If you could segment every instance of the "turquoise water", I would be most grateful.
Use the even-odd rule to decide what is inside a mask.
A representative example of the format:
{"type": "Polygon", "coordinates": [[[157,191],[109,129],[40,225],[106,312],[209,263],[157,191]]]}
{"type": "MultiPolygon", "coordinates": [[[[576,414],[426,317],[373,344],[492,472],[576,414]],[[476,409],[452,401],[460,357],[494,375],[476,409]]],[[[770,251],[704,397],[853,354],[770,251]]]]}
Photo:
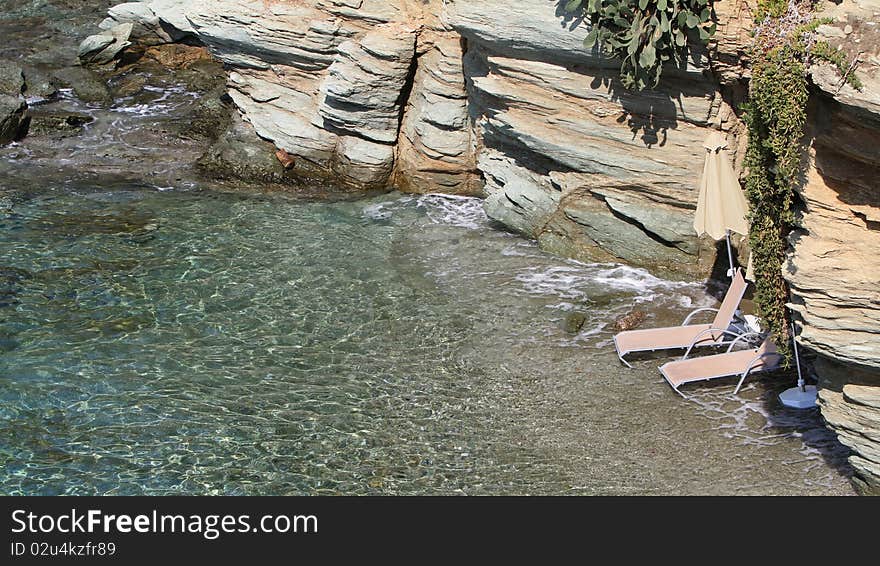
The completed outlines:
{"type": "Polygon", "coordinates": [[[610,347],[608,321],[638,304],[674,314],[712,301],[698,285],[664,281],[625,266],[580,264],[547,256],[526,241],[496,229],[484,217],[478,200],[436,196],[412,197],[395,194],[359,201],[307,202],[283,196],[144,189],[99,190],[92,186],[51,192],[16,204],[0,221],[0,256],[3,260],[0,384],[0,491],[13,494],[571,493],[786,492],[791,480],[793,492],[845,492],[845,476],[825,461],[833,439],[820,438],[821,451],[806,446],[801,431],[820,433],[816,414],[773,433],[760,398],[766,387],[754,384],[738,399],[730,395],[731,384],[703,388],[699,403],[688,403],[670,391],[649,365],[633,373],[618,366],[610,347]],[[586,314],[586,324],[577,335],[565,331],[565,316],[575,310],[586,314]],[[764,459],[763,468],[743,486],[730,481],[764,459]],[[729,462],[729,450],[736,450],[743,461],[729,462]],[[669,442],[678,452],[664,453],[669,442]]]}
{"type": "MultiPolygon", "coordinates": [[[[358,492],[392,486],[400,490],[467,489],[472,466],[506,467],[482,460],[516,456],[517,450],[495,455],[486,443],[493,434],[493,401],[473,389],[481,383],[480,335],[504,324],[503,334],[546,333],[553,317],[540,312],[557,294],[539,292],[538,304],[524,304],[542,282],[575,296],[582,292],[563,278],[582,276],[577,268],[560,265],[562,281],[540,270],[548,260],[498,278],[486,289],[472,281],[491,274],[472,271],[475,265],[485,270],[522,248],[520,240],[488,230],[477,201],[436,197],[385,197],[372,202],[304,203],[282,198],[148,191],[112,191],[45,196],[18,206],[3,222],[0,255],[8,260],[3,334],[6,351],[2,359],[3,453],[8,460],[4,485],[13,493],[291,493],[320,490],[358,492]]],[[[530,480],[510,475],[525,490],[530,480]]]]}
{"type": "MultiPolygon", "coordinates": [[[[479,199],[397,195],[316,201],[265,192],[266,187],[205,181],[191,167],[206,143],[185,133],[201,97],[170,74],[145,76],[142,92],[116,98],[112,105],[83,104],[70,89],[32,110],[84,114],[95,119],[80,131],[30,137],[0,151],[0,494],[850,494],[848,452],[825,427],[817,411],[797,412],[780,407],[775,395],[793,383],[792,375],[751,379],[736,397],[732,380],[688,387],[689,401],[674,394],[656,369],[667,357],[643,358],[632,371],[620,365],[613,351],[611,322],[636,308],[648,313],[643,326],[678,324],[689,310],[718,302],[699,284],[664,280],[625,265],[577,263],[544,254],[532,242],[499,229],[485,217],[479,199]]],[[[61,66],[107,3],[39,1],[0,17],[5,39],[0,55],[61,66]],[[67,17],[46,17],[48,5],[67,17]]]]}

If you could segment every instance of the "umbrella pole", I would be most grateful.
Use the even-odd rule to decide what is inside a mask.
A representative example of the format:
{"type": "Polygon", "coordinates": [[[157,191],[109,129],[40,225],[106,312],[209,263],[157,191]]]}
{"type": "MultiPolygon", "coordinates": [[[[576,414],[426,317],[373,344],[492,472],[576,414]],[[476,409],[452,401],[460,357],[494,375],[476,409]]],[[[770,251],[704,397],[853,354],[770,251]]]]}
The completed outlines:
{"type": "Polygon", "coordinates": [[[732,279],[734,274],[733,271],[734,270],[730,237],[731,232],[728,228],[726,231],[726,238],[727,250],[729,262],[729,269],[728,274],[732,279]]]}
{"type": "Polygon", "coordinates": [[[793,346],[797,369],[798,377],[798,386],[802,392],[806,392],[805,382],[802,375],[801,370],[799,359],[798,348],[795,336],[795,332],[796,330],[794,321],[792,324],[792,336],[793,346]]]}

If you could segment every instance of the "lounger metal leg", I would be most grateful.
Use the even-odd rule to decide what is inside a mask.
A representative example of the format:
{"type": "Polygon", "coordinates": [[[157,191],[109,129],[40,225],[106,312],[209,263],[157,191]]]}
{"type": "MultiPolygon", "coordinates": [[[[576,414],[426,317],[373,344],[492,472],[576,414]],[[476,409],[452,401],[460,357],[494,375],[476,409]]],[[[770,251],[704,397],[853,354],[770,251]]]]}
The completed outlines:
{"type": "Polygon", "coordinates": [[[623,356],[628,352],[621,353],[620,348],[617,342],[617,335],[614,335],[612,339],[614,343],[615,347],[615,351],[617,352],[619,360],[630,369],[634,369],[632,365],[631,365],[625,360],[623,356]]]}
{"type": "Polygon", "coordinates": [[[751,367],[745,371],[742,375],[737,386],[734,391],[734,395],[736,395],[740,389],[744,382],[747,376],[751,370],[751,367]]]}
{"type": "Polygon", "coordinates": [[[687,400],[689,398],[685,394],[680,391],[679,388],[674,385],[673,384],[666,375],[661,366],[659,369],[664,379],[674,391],[687,400]]]}
{"type": "Polygon", "coordinates": [[[749,364],[746,371],[742,375],[740,380],[735,390],[734,391],[734,395],[737,394],[750,371],[755,368],[756,365],[761,362],[763,358],[771,356],[778,356],[779,354],[772,352],[765,352],[752,360],[749,364]]]}

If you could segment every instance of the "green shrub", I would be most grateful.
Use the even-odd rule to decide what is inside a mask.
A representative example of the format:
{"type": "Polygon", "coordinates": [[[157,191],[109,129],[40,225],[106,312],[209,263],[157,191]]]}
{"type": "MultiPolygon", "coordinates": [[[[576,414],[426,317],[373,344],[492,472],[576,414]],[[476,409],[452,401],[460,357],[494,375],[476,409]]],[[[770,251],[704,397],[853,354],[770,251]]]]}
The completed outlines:
{"type": "Polygon", "coordinates": [[[749,239],[755,278],[755,302],[758,313],[775,335],[779,350],[788,361],[790,357],[790,336],[786,306],[789,295],[783,272],[787,242],[786,238],[795,220],[793,207],[795,191],[799,183],[802,151],[801,142],[804,130],[808,92],[805,68],[789,47],[779,47],[755,60],[752,69],[749,104],[745,107],[745,120],[748,128],[749,140],[745,162],[747,171],[746,193],[750,206],[750,228],[749,239]]]}
{"type": "Polygon", "coordinates": [[[854,88],[862,87],[855,75],[849,73],[845,53],[833,49],[825,42],[817,39],[815,32],[819,25],[828,22],[814,17],[810,0],[761,0],[751,53],[751,75],[748,104],[743,107],[749,138],[745,161],[746,171],[746,193],[750,206],[750,232],[749,237],[756,282],[755,301],[758,313],[776,336],[776,343],[789,364],[791,353],[790,327],[786,305],[789,293],[783,274],[788,235],[795,223],[794,202],[796,190],[801,183],[804,127],[806,122],[806,108],[809,95],[807,73],[810,64],[820,60],[834,64],[854,88]]]}
{"type": "Polygon", "coordinates": [[[755,16],[755,21],[760,22],[767,18],[780,18],[788,9],[789,0],[758,0],[755,16]]]}

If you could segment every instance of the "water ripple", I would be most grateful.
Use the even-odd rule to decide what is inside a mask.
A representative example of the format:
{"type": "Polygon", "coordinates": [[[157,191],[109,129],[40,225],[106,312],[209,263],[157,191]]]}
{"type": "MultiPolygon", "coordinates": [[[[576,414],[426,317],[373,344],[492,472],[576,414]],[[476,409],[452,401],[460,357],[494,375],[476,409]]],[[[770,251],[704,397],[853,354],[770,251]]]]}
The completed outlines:
{"type": "Polygon", "coordinates": [[[687,305],[712,303],[701,287],[658,279],[643,271],[612,265],[587,265],[551,257],[510,234],[492,230],[475,199],[389,195],[359,202],[309,203],[283,197],[127,189],[57,193],[15,204],[2,220],[0,251],[9,291],[0,331],[9,348],[0,361],[0,450],[4,494],[271,494],[730,493],[742,489],[710,477],[681,477],[680,468],[712,464],[735,477],[763,462],[756,493],[847,492],[846,473],[821,460],[827,448],[800,438],[809,427],[778,434],[756,400],[740,403],[717,400],[718,390],[707,389],[700,406],[683,402],[657,380],[655,368],[631,371],[620,367],[607,346],[610,319],[654,295],[656,322],[665,310],[678,319],[687,305]],[[582,312],[587,319],[579,334],[567,334],[563,321],[572,312],[582,312]],[[731,449],[743,454],[743,461],[729,461],[731,449]]]}

